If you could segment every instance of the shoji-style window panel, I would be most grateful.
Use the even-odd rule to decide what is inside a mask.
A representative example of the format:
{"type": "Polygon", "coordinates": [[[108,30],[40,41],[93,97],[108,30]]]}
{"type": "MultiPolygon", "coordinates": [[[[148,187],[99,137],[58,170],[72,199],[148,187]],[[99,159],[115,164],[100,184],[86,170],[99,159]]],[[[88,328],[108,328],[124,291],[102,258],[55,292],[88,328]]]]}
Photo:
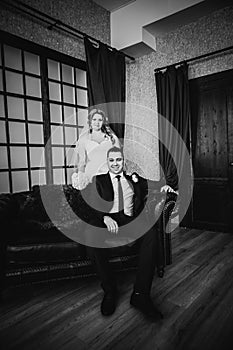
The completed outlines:
{"type": "Polygon", "coordinates": [[[8,163],[7,148],[6,146],[0,146],[0,169],[2,169],[6,171],[8,168],[8,163]]]}
{"type": "Polygon", "coordinates": [[[77,111],[78,115],[79,125],[80,127],[84,127],[85,124],[86,126],[87,121],[88,113],[87,109],[78,109],[78,113],[77,111]]]}
{"type": "Polygon", "coordinates": [[[40,59],[38,55],[33,54],[29,52],[25,52],[25,72],[30,73],[37,75],[40,75],[40,59]]]}
{"type": "Polygon", "coordinates": [[[77,96],[77,100],[79,101],[79,105],[81,106],[85,106],[85,108],[88,104],[87,91],[83,89],[79,89],[81,88],[77,89],[76,88],[77,96]]]}
{"type": "Polygon", "coordinates": [[[0,118],[5,118],[5,111],[4,104],[4,100],[2,95],[0,95],[0,118]]]}
{"type": "Polygon", "coordinates": [[[75,70],[76,78],[76,82],[78,82],[78,85],[83,87],[85,88],[87,87],[86,72],[80,69],[76,68],[75,70]]]}
{"type": "Polygon", "coordinates": [[[9,93],[13,93],[23,95],[24,91],[23,86],[23,75],[19,73],[8,71],[6,69],[5,73],[6,79],[6,92],[9,93]]]}
{"type": "Polygon", "coordinates": [[[15,192],[19,192],[23,191],[28,190],[29,186],[28,173],[28,171],[19,171],[15,170],[17,171],[12,171],[12,179],[13,191],[15,192]]]}
{"type": "Polygon", "coordinates": [[[51,123],[55,123],[62,124],[62,106],[59,104],[50,103],[50,119],[51,123]]]}
{"type": "Polygon", "coordinates": [[[26,95],[41,98],[41,82],[40,78],[30,77],[31,76],[26,76],[26,95]]]}
{"type": "Polygon", "coordinates": [[[3,72],[2,74],[2,69],[0,69],[0,91],[3,91],[3,82],[2,78],[3,72]]]}
{"type": "Polygon", "coordinates": [[[27,99],[27,107],[28,121],[32,121],[43,122],[42,107],[42,102],[37,100],[33,100],[27,99]]]}
{"type": "Polygon", "coordinates": [[[87,119],[87,88],[85,63],[14,36],[7,33],[1,32],[0,47],[0,192],[14,192],[31,190],[34,185],[50,183],[59,184],[70,183],[71,175],[73,171],[74,146],[87,119]]]}
{"type": "Polygon", "coordinates": [[[9,175],[8,171],[1,171],[0,174],[0,193],[2,193],[6,192],[6,193],[10,192],[9,181],[9,175]]]}
{"type": "Polygon", "coordinates": [[[14,143],[26,144],[26,123],[14,121],[10,121],[8,122],[9,128],[10,142],[11,144],[14,143]]]}
{"type": "Polygon", "coordinates": [[[24,103],[24,99],[20,97],[21,98],[15,97],[7,96],[7,102],[8,118],[13,119],[20,119],[25,121],[25,112],[24,103]]]}
{"type": "Polygon", "coordinates": [[[53,166],[60,166],[60,167],[64,166],[64,156],[63,147],[52,147],[53,166]]]}
{"type": "Polygon", "coordinates": [[[74,164],[73,160],[74,148],[79,136],[79,130],[83,127],[84,123],[83,117],[79,119],[79,114],[82,116],[82,112],[87,114],[87,97],[86,74],[84,70],[79,69],[67,64],[63,64],[59,62],[47,59],[48,71],[49,99],[49,105],[51,128],[52,163],[53,173],[53,178],[55,183],[71,183],[71,175],[73,171],[74,164]],[[83,92],[78,96],[76,92],[78,90],[83,92]],[[69,152],[73,156],[66,157],[69,152]]]}
{"type": "Polygon", "coordinates": [[[74,84],[74,68],[70,66],[63,64],[62,65],[62,78],[63,82],[70,83],[70,84],[74,84]]]}
{"type": "Polygon", "coordinates": [[[51,79],[58,80],[59,82],[60,78],[60,62],[55,61],[50,59],[47,60],[48,66],[48,78],[51,79]]]}
{"type": "Polygon", "coordinates": [[[52,145],[56,145],[63,146],[64,144],[63,125],[52,125],[51,128],[51,141],[52,145]]]}
{"type": "Polygon", "coordinates": [[[40,152],[44,147],[44,137],[42,107],[41,78],[40,57],[22,49],[1,43],[1,56],[2,88],[0,92],[0,123],[2,127],[0,134],[0,151],[1,155],[0,174],[3,181],[1,187],[1,192],[9,192],[26,191],[31,189],[34,181],[32,175],[34,170],[41,170],[45,171],[45,161],[41,165],[39,161],[41,157],[40,153],[33,150],[37,147],[40,147],[40,152]]]}
{"type": "Polygon", "coordinates": [[[38,170],[31,170],[31,178],[32,186],[34,185],[38,185],[38,184],[42,185],[46,184],[46,173],[44,169],[40,169],[38,170]]]}
{"type": "MultiPolygon", "coordinates": [[[[77,124],[76,112],[76,108],[74,107],[64,106],[64,122],[65,124],[74,125],[76,126],[77,124]]],[[[78,122],[80,122],[79,119],[78,122]]]]}
{"type": "Polygon", "coordinates": [[[50,100],[56,101],[60,102],[61,100],[61,85],[59,83],[53,82],[49,82],[49,92],[50,100]]]}
{"type": "Polygon", "coordinates": [[[11,168],[13,169],[17,169],[28,168],[27,150],[26,146],[24,147],[16,146],[12,146],[10,147],[11,163],[11,168]]]}
{"type": "Polygon", "coordinates": [[[64,168],[54,168],[53,170],[53,174],[54,184],[61,184],[65,183],[65,173],[64,168]]]}
{"type": "Polygon", "coordinates": [[[0,120],[0,143],[6,144],[6,122],[4,120],[0,120]]]}
{"type": "Polygon", "coordinates": [[[65,136],[66,144],[70,146],[75,144],[75,143],[77,140],[77,129],[73,127],[66,126],[65,129],[65,136]]]}
{"type": "Polygon", "coordinates": [[[31,167],[45,167],[45,148],[43,147],[30,147],[30,151],[31,167]]]}
{"type": "Polygon", "coordinates": [[[65,103],[67,103],[74,104],[75,102],[75,91],[74,87],[66,85],[63,85],[63,99],[65,103]]]}
{"type": "Polygon", "coordinates": [[[29,139],[30,144],[38,144],[43,145],[44,143],[43,125],[38,124],[28,123],[29,139]]]}
{"type": "Polygon", "coordinates": [[[4,45],[4,57],[5,67],[15,69],[21,71],[23,70],[22,63],[22,52],[20,49],[12,47],[13,46],[4,45]]]}

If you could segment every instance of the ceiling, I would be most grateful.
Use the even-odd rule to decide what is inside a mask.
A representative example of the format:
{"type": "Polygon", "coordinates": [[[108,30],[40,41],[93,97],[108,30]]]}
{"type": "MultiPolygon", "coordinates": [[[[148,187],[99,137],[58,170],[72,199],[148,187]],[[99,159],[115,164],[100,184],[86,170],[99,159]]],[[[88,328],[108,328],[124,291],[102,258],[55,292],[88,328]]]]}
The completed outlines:
{"type": "Polygon", "coordinates": [[[127,5],[137,0],[92,0],[96,3],[110,12],[112,12],[127,5]]]}
{"type": "Polygon", "coordinates": [[[183,25],[193,22],[206,15],[221,8],[232,5],[232,0],[92,0],[96,3],[109,11],[111,20],[111,46],[128,54],[134,57],[138,57],[156,50],[156,37],[161,36],[183,25]]]}

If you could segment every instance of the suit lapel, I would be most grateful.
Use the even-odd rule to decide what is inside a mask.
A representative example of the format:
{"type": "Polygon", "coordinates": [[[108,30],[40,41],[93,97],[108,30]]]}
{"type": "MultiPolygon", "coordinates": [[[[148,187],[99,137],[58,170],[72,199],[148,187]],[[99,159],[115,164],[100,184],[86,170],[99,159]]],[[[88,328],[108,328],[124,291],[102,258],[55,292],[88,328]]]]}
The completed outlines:
{"type": "MultiPolygon", "coordinates": [[[[101,175],[97,176],[98,186],[98,190],[99,194],[105,201],[109,202],[106,207],[106,212],[108,212],[113,204],[114,196],[114,192],[112,183],[111,178],[109,172],[108,173],[101,175]],[[110,207],[107,206],[110,205],[110,207]]],[[[138,182],[133,182],[131,176],[130,176],[124,173],[124,175],[132,189],[134,193],[133,199],[134,207],[133,205],[134,214],[135,214],[139,211],[143,204],[143,191],[141,188],[140,181],[140,177],[138,177],[138,182]]]]}
{"type": "Polygon", "coordinates": [[[101,192],[100,194],[102,198],[108,201],[113,201],[114,197],[113,185],[112,184],[111,178],[109,172],[108,173],[101,176],[101,180],[100,184],[101,188],[101,192]]]}

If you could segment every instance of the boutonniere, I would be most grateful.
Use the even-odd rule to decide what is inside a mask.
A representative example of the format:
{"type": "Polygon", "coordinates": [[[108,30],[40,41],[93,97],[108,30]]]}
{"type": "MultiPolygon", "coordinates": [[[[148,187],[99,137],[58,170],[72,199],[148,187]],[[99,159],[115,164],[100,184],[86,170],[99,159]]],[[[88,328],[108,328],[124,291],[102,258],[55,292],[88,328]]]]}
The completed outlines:
{"type": "Polygon", "coordinates": [[[139,181],[139,180],[136,174],[134,172],[132,175],[132,181],[136,183],[139,181]]]}

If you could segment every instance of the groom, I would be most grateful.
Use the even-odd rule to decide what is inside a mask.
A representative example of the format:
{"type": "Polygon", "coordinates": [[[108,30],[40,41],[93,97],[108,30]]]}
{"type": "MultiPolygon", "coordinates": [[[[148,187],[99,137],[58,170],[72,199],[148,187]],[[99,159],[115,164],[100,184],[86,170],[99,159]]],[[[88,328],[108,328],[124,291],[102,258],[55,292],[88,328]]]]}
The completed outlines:
{"type": "MultiPolygon", "coordinates": [[[[106,174],[98,175],[94,178],[92,183],[95,195],[92,202],[95,212],[92,221],[85,232],[87,239],[87,250],[92,260],[96,265],[97,271],[100,278],[102,287],[104,291],[104,296],[101,305],[101,313],[105,316],[113,314],[115,310],[118,296],[116,280],[108,259],[109,249],[103,248],[105,239],[112,235],[121,236],[130,235],[134,239],[138,238],[143,235],[139,253],[139,260],[134,287],[130,300],[130,304],[141,312],[146,316],[154,320],[162,318],[160,311],[155,307],[150,297],[150,293],[154,272],[156,260],[156,250],[157,236],[155,226],[150,225],[144,212],[145,201],[148,192],[147,181],[139,176],[134,174],[132,177],[128,176],[123,172],[124,158],[122,149],[117,147],[112,147],[107,154],[107,161],[109,172],[106,174]]],[[[162,187],[162,191],[174,191],[170,186],[166,185],[162,187]]]]}

